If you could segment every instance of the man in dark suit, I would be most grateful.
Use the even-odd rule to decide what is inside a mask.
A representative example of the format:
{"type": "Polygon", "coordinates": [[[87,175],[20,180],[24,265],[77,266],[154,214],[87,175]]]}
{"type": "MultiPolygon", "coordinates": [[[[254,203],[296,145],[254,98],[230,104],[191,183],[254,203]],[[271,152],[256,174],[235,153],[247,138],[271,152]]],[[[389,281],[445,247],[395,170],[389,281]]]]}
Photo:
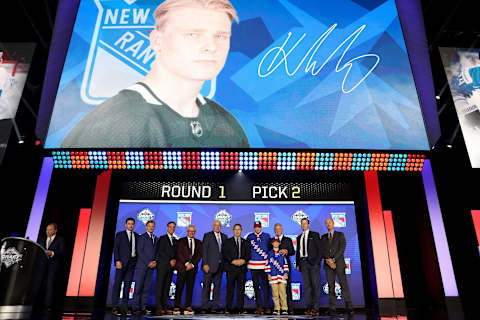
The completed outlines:
{"type": "Polygon", "coordinates": [[[280,241],[280,254],[285,255],[289,270],[286,289],[287,291],[287,301],[289,312],[289,314],[293,314],[292,292],[291,285],[291,264],[290,257],[295,255],[295,251],[294,249],[292,240],[290,238],[283,235],[283,227],[281,223],[276,223],[274,227],[275,237],[277,239],[280,241]]]}
{"type": "Polygon", "coordinates": [[[345,302],[346,312],[350,314],[353,313],[352,304],[348,283],[346,278],[345,269],[346,267],[344,257],[344,253],[346,246],[346,241],[343,233],[334,230],[334,222],[332,218],[327,218],[325,222],[328,232],[322,236],[322,240],[324,248],[324,267],[329,289],[329,315],[335,315],[336,311],[335,300],[335,278],[338,277],[341,289],[345,302]]]}
{"type": "Polygon", "coordinates": [[[152,278],[158,259],[156,255],[156,246],[159,239],[153,234],[155,227],[155,222],[151,220],[146,223],[146,232],[138,237],[138,244],[136,248],[137,252],[137,261],[135,271],[135,283],[133,307],[135,314],[142,314],[149,313],[151,312],[146,310],[146,305],[147,301],[152,278]]]}
{"type": "Polygon", "coordinates": [[[296,267],[298,271],[302,273],[302,277],[304,285],[305,293],[304,293],[307,304],[305,314],[307,315],[318,316],[319,300],[319,294],[321,290],[320,275],[320,265],[323,251],[321,245],[319,234],[316,232],[309,230],[310,222],[306,217],[301,220],[302,233],[297,238],[296,267]]]}
{"type": "Polygon", "coordinates": [[[237,308],[239,313],[242,314],[246,313],[244,309],[244,297],[247,267],[247,263],[251,257],[251,250],[249,242],[242,238],[241,239],[242,227],[240,224],[235,224],[233,228],[234,236],[226,240],[222,247],[222,254],[224,261],[224,266],[226,271],[227,281],[226,313],[233,313],[233,302],[235,286],[236,283],[236,294],[237,308]]]}
{"type": "Polygon", "coordinates": [[[174,235],[176,225],[173,221],[167,222],[167,233],[159,238],[157,249],[157,255],[158,259],[157,264],[156,287],[156,308],[157,306],[156,315],[171,314],[171,312],[168,308],[168,303],[169,293],[173,275],[174,267],[176,262],[175,257],[177,244],[177,240],[174,235]]]}
{"type": "Polygon", "coordinates": [[[198,268],[199,263],[202,257],[202,242],[199,240],[194,238],[196,231],[195,225],[189,225],[187,229],[187,237],[184,237],[179,240],[177,245],[175,270],[177,270],[177,279],[175,297],[175,307],[173,313],[175,315],[180,315],[180,307],[183,290],[186,284],[186,295],[184,307],[184,315],[193,315],[194,313],[191,307],[194,284],[198,268]]]}
{"type": "Polygon", "coordinates": [[[224,269],[223,268],[223,260],[221,252],[222,246],[227,239],[227,235],[220,232],[221,228],[221,221],[213,221],[213,231],[205,233],[202,242],[202,263],[203,277],[202,300],[202,314],[208,313],[211,287],[212,281],[214,285],[213,294],[213,299],[211,305],[212,313],[222,313],[219,306],[221,283],[224,269]]]}
{"type": "Polygon", "coordinates": [[[129,293],[137,260],[136,253],[136,247],[139,235],[133,231],[135,223],[135,219],[131,217],[126,219],[125,226],[125,230],[117,233],[115,237],[114,248],[114,262],[116,269],[114,282],[112,290],[112,313],[116,315],[122,315],[123,312],[129,315],[133,313],[130,307],[127,308],[128,304],[129,293]],[[122,298],[119,304],[119,297],[122,281],[124,284],[122,298]]]}
{"type": "Polygon", "coordinates": [[[44,304],[48,311],[52,311],[53,303],[53,297],[55,293],[57,285],[61,280],[61,275],[64,261],[65,245],[64,238],[57,234],[57,226],[54,222],[46,226],[46,233],[38,236],[37,243],[44,247],[49,257],[46,270],[46,286],[44,298],[44,304]]]}

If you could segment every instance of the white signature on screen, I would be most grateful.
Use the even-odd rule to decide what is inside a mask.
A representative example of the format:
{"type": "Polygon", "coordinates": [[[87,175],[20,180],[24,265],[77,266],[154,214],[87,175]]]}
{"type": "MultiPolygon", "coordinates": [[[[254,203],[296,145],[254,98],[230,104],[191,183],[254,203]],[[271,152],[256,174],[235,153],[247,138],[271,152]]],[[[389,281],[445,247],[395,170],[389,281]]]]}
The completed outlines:
{"type": "Polygon", "coordinates": [[[286,47],[293,33],[289,32],[284,42],[281,46],[274,47],[269,50],[262,59],[258,67],[258,76],[262,78],[268,77],[278,68],[283,64],[285,69],[285,73],[290,77],[295,75],[300,69],[307,59],[304,71],[306,73],[310,72],[314,76],[318,75],[323,68],[342,47],[348,43],[338,61],[335,70],[337,73],[347,69],[342,82],[342,92],[349,93],[356,89],[374,70],[380,62],[380,56],[372,53],[364,54],[345,62],[343,61],[346,54],[362,32],[366,27],[366,25],[362,25],[345,39],[327,58],[316,70],[319,61],[315,60],[315,55],[322,45],[338,24],[335,23],[317,39],[313,45],[308,50],[305,55],[294,69],[290,66],[287,58],[297,47],[307,35],[305,32],[294,45],[287,51],[286,47]],[[354,61],[371,58],[370,57],[374,58],[376,61],[366,74],[352,87],[348,89],[345,88],[345,83],[351,70],[354,61]],[[273,55],[273,58],[268,66],[263,66],[269,63],[265,60],[273,55]]]}

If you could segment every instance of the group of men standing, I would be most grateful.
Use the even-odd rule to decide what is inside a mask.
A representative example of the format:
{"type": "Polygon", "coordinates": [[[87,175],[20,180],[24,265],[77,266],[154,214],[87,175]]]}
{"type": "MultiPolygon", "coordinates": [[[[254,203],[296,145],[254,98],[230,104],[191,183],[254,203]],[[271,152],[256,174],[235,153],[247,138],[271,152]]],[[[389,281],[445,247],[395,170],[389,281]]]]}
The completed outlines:
{"type": "Polygon", "coordinates": [[[133,231],[135,219],[127,218],[124,230],[116,234],[114,250],[115,277],[112,293],[112,312],[117,315],[134,313],[138,314],[151,313],[146,307],[153,274],[156,269],[156,314],[161,315],[167,314],[180,315],[193,315],[192,300],[195,278],[200,268],[203,273],[203,284],[201,298],[201,313],[245,313],[244,302],[246,275],[250,268],[256,301],[256,314],[272,314],[270,299],[274,300],[274,314],[293,314],[291,282],[291,264],[290,257],[296,254],[296,268],[302,274],[307,315],[318,315],[319,303],[321,289],[320,272],[321,261],[324,260],[324,267],[329,288],[330,313],[335,313],[335,278],[338,277],[348,314],[353,312],[349,289],[345,274],[345,264],[343,255],[346,243],[343,233],[334,230],[334,222],[330,217],[325,221],[328,232],[321,237],[317,232],[309,230],[310,223],[307,217],[301,220],[302,234],[298,235],[296,253],[291,239],[283,234],[283,226],[278,223],[274,225],[275,237],[263,232],[260,221],[254,222],[254,232],[243,238],[241,224],[235,224],[233,228],[233,237],[229,238],[221,230],[221,221],[214,221],[212,231],[205,233],[202,241],[195,238],[196,225],[187,226],[187,236],[179,239],[174,235],[176,224],[172,221],[167,223],[167,233],[158,238],[154,235],[155,221],[146,222],[146,233],[139,235],[133,231]],[[222,276],[225,271],[227,280],[226,305],[225,310],[219,305],[222,276]],[[174,306],[173,310],[167,306],[174,269],[177,273],[174,306]],[[128,295],[135,272],[135,288],[132,306],[128,307],[128,295]],[[183,292],[186,286],[185,303],[181,304],[183,292]],[[213,283],[213,299],[209,298],[213,283]],[[234,309],[234,297],[236,293],[236,309],[234,309]],[[122,281],[123,289],[121,300],[120,295],[122,281]]]}

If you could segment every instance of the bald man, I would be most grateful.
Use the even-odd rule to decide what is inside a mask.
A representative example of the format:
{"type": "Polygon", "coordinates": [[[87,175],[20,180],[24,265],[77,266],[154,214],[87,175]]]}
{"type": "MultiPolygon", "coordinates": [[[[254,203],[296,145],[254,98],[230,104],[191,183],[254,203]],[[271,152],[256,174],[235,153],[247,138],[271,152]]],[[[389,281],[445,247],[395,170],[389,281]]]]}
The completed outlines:
{"type": "Polygon", "coordinates": [[[327,218],[325,222],[328,232],[321,237],[323,243],[324,253],[324,271],[325,269],[329,290],[329,315],[333,315],[336,313],[335,296],[335,279],[337,276],[341,287],[341,291],[344,299],[347,313],[349,314],[353,313],[352,304],[350,296],[350,292],[345,272],[346,267],[344,257],[344,253],[346,246],[346,242],[344,234],[341,232],[334,230],[334,222],[332,218],[327,218]]]}

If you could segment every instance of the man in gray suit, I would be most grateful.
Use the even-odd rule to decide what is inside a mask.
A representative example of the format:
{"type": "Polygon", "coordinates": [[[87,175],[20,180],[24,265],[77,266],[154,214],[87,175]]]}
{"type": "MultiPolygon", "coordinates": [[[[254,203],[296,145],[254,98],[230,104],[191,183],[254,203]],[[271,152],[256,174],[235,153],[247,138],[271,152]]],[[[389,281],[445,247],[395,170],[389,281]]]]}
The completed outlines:
{"type": "Polygon", "coordinates": [[[211,308],[212,313],[222,313],[219,306],[221,282],[224,269],[222,264],[223,258],[221,253],[222,245],[227,239],[227,235],[220,232],[221,228],[221,224],[220,221],[213,221],[213,231],[204,234],[203,242],[203,250],[202,263],[203,277],[202,300],[202,309],[201,313],[205,314],[209,308],[210,293],[211,283],[214,282],[213,297],[211,308]]]}
{"type": "Polygon", "coordinates": [[[332,218],[327,218],[325,222],[328,232],[321,237],[323,243],[324,253],[324,267],[329,289],[329,315],[335,315],[336,311],[335,300],[335,278],[338,277],[346,308],[346,312],[349,314],[353,314],[352,303],[348,283],[346,278],[345,269],[346,267],[344,257],[344,253],[346,246],[346,241],[343,233],[334,230],[334,222],[332,218]]]}

